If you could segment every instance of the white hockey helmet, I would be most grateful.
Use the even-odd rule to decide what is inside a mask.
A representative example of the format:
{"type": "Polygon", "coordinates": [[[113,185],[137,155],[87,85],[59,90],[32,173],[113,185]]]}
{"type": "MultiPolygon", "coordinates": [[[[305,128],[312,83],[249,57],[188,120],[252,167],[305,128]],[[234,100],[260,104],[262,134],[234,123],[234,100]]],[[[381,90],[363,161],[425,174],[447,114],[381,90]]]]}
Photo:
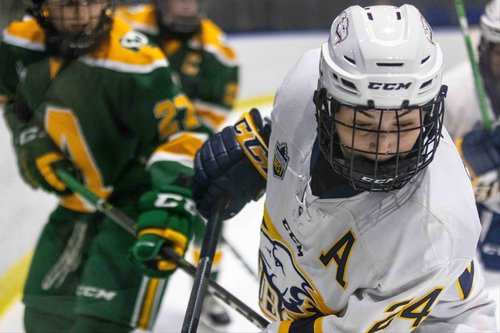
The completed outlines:
{"type": "Polygon", "coordinates": [[[500,43],[500,0],[493,0],[487,4],[484,12],[480,19],[480,23],[481,33],[482,37],[488,41],[494,43],[500,43]]]}
{"type": "MultiPolygon", "coordinates": [[[[389,191],[400,189],[432,161],[439,143],[443,124],[444,106],[446,87],[441,85],[443,70],[443,56],[439,45],[434,41],[431,27],[417,9],[411,5],[397,6],[374,6],[363,8],[356,6],[349,7],[334,20],[328,41],[322,45],[320,59],[318,88],[314,95],[319,146],[322,154],[336,172],[346,178],[354,188],[371,191],[389,191]],[[353,146],[357,136],[376,131],[378,143],[382,131],[364,128],[355,123],[351,125],[340,122],[335,116],[343,104],[352,107],[355,119],[358,111],[367,112],[378,110],[383,114],[395,113],[396,117],[410,109],[419,109],[422,116],[418,127],[411,129],[419,131],[419,136],[411,150],[404,152],[398,150],[388,159],[382,161],[378,151],[361,151],[353,146]],[[351,145],[340,142],[337,126],[349,127],[352,131],[351,145]],[[347,149],[355,154],[342,153],[347,149]]],[[[382,132],[400,137],[407,130],[399,128],[399,121],[396,129],[382,132]]]]}
{"type": "Polygon", "coordinates": [[[321,50],[320,70],[321,74],[319,85],[327,90],[329,94],[342,103],[353,106],[370,104],[377,108],[397,108],[404,104],[420,105],[434,99],[440,90],[443,70],[443,55],[439,46],[433,39],[433,32],[426,20],[413,5],[404,5],[400,7],[388,6],[375,6],[363,8],[359,6],[351,6],[335,19],[332,25],[328,42],[323,44],[321,50]]]}

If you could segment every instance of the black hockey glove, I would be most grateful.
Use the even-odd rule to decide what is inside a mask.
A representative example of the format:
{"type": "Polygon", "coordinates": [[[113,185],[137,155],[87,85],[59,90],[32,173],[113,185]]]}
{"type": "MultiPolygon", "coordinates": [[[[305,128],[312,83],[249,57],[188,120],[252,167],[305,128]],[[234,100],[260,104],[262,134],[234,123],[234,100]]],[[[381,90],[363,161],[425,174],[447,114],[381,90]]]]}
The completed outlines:
{"type": "Polygon", "coordinates": [[[262,196],[265,190],[267,173],[267,161],[268,143],[271,129],[269,124],[264,124],[258,110],[253,108],[250,112],[245,113],[235,125],[225,128],[206,141],[197,153],[195,159],[195,175],[193,181],[193,198],[196,202],[199,213],[206,218],[210,217],[211,210],[217,198],[224,195],[229,197],[230,201],[223,218],[228,219],[234,216],[251,200],[257,200],[262,196]]]}
{"type": "Polygon", "coordinates": [[[473,173],[473,177],[481,176],[482,175],[493,170],[497,171],[500,167],[500,126],[496,126],[492,130],[478,129],[470,131],[462,138],[455,140],[469,169],[473,173]]]}
{"type": "Polygon", "coordinates": [[[500,126],[496,126],[490,131],[483,129],[476,129],[469,132],[462,138],[456,139],[456,144],[463,159],[467,167],[471,174],[474,190],[477,202],[487,202],[498,190],[498,177],[500,170],[500,126]]]}

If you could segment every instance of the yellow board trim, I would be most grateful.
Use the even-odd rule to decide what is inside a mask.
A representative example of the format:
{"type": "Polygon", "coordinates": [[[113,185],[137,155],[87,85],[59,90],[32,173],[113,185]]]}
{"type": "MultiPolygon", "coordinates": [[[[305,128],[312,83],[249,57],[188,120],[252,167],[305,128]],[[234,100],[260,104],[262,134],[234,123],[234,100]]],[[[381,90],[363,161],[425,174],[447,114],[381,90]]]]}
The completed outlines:
{"type": "MultiPolygon", "coordinates": [[[[3,295],[0,298],[0,320],[11,306],[21,295],[24,284],[33,253],[32,250],[30,253],[25,255],[15,264],[3,274],[0,275],[0,295],[3,295]]],[[[248,109],[252,107],[273,103],[274,98],[273,94],[267,96],[263,96],[251,99],[236,101],[234,109],[242,109],[240,108],[248,109]]]]}
{"type": "Polygon", "coordinates": [[[4,275],[0,276],[0,295],[2,295],[0,303],[0,318],[2,318],[13,303],[16,299],[20,297],[28,272],[29,265],[31,262],[33,255],[33,251],[31,251],[24,255],[21,260],[20,260],[5,273],[4,275]]]}
{"type": "Polygon", "coordinates": [[[246,110],[260,105],[269,104],[273,103],[274,99],[274,95],[266,95],[268,96],[263,96],[255,98],[243,100],[236,101],[234,106],[233,109],[244,109],[246,110]]]}

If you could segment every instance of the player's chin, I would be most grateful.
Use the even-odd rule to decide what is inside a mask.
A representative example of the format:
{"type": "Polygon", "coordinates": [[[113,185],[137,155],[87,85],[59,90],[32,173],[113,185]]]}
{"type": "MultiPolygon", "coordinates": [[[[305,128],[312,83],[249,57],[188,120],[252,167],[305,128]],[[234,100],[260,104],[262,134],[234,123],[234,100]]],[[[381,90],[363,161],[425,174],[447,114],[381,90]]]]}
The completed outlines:
{"type": "Polygon", "coordinates": [[[360,157],[369,160],[373,162],[382,163],[395,163],[397,158],[400,161],[404,160],[409,154],[411,152],[404,152],[402,153],[389,153],[379,154],[373,153],[357,154],[357,157],[360,157]]]}

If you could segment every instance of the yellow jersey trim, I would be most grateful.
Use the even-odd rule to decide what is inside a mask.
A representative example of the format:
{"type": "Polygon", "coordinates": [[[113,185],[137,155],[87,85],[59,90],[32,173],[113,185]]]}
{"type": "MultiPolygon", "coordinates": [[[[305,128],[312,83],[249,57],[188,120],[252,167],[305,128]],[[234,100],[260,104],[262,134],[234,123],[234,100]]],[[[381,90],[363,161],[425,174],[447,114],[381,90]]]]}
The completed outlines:
{"type": "Polygon", "coordinates": [[[125,20],[129,24],[136,30],[153,35],[157,35],[159,32],[155,10],[154,5],[150,4],[144,4],[146,5],[141,5],[121,6],[116,9],[115,15],[125,20]]]}
{"type": "Polygon", "coordinates": [[[115,18],[111,32],[109,42],[90,54],[80,57],[79,60],[88,65],[98,67],[106,68],[120,72],[137,73],[148,73],[158,68],[168,66],[168,62],[160,48],[149,44],[147,38],[143,35],[135,31],[121,19],[115,18]]]}
{"type": "Polygon", "coordinates": [[[3,30],[2,35],[2,40],[6,43],[15,46],[36,51],[45,51],[45,33],[41,27],[38,24],[34,18],[28,16],[22,21],[14,21],[3,30]]]}

